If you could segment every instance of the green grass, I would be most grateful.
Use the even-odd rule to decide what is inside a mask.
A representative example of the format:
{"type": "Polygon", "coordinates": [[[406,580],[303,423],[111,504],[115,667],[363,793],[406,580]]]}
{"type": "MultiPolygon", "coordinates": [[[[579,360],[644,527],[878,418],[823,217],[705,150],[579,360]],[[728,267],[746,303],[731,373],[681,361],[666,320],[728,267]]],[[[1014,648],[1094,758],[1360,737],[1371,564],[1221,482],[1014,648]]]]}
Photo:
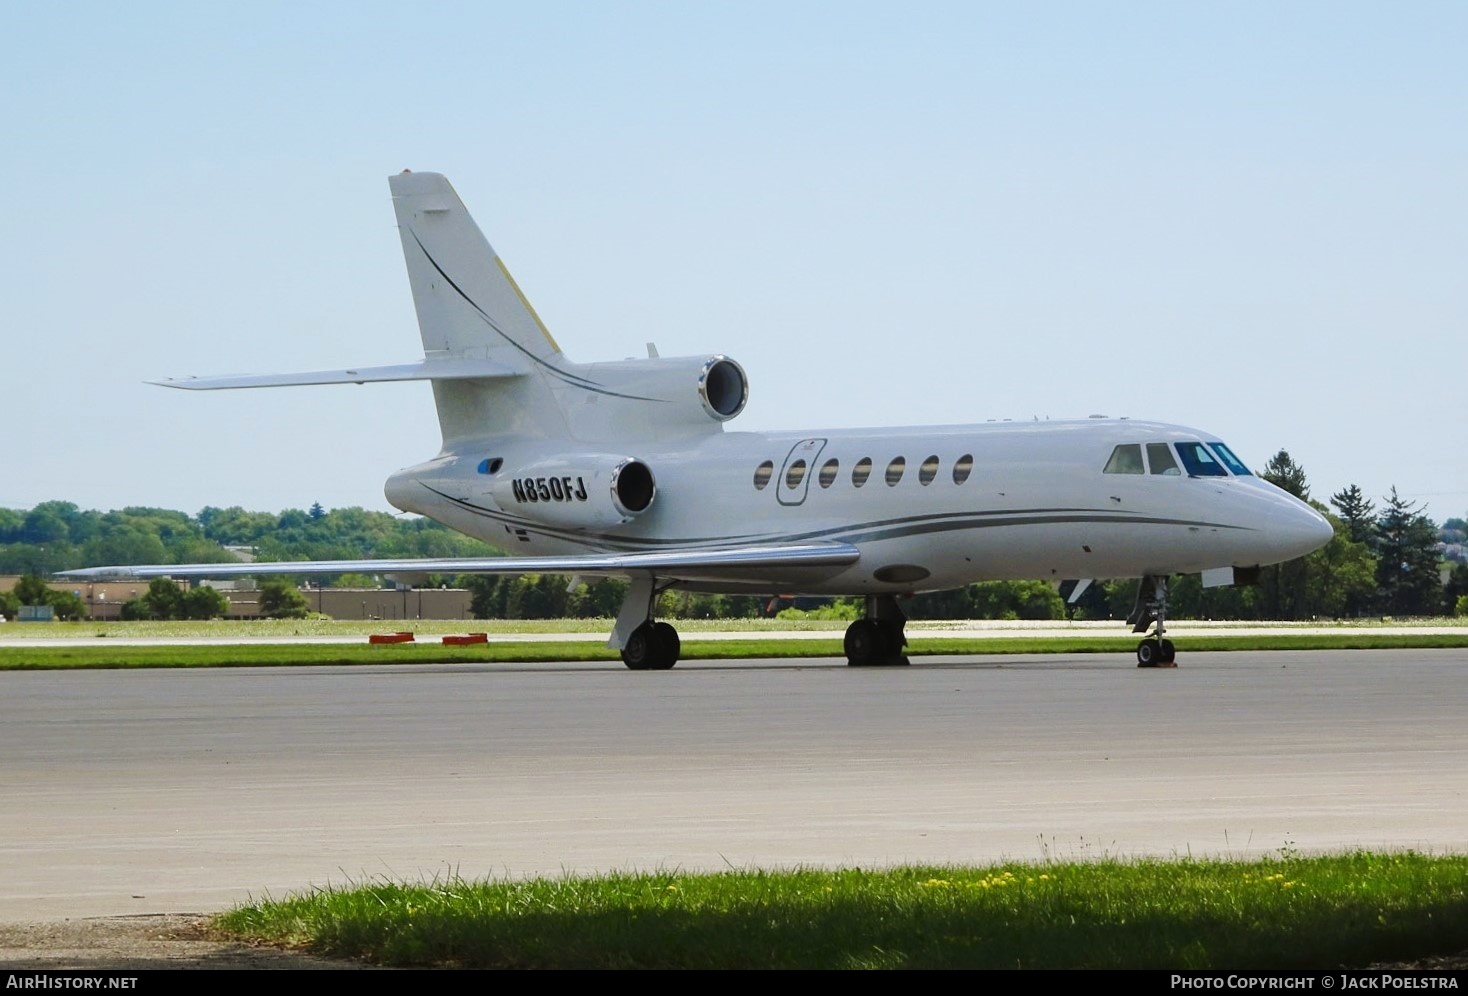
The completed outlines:
{"type": "MultiPolygon", "coordinates": [[[[0,645],[0,670],[41,670],[91,668],[165,668],[263,666],[481,663],[620,662],[619,655],[598,641],[511,642],[459,647],[444,646],[436,638],[413,644],[369,645],[362,644],[226,644],[139,646],[106,645],[22,647],[0,645]]],[[[1366,631],[1347,634],[1190,637],[1180,641],[1179,652],[1271,650],[1415,649],[1468,647],[1468,633],[1440,635],[1386,635],[1366,631]]],[[[1046,654],[1116,654],[1130,659],[1138,638],[1080,635],[1072,637],[963,638],[914,636],[907,651],[911,657],[1046,654]]],[[[843,655],[840,634],[819,637],[783,639],[683,640],[682,660],[778,658],[838,658],[843,655]]]]}
{"type": "Polygon", "coordinates": [[[985,868],[913,867],[884,870],[623,874],[524,881],[467,881],[454,876],[418,885],[384,883],[315,891],[238,908],[215,920],[220,934],[390,965],[503,968],[680,969],[996,968],[1329,969],[1455,953],[1468,947],[1468,857],[1362,853],[1242,862],[1194,860],[1012,864],[985,868]]]}

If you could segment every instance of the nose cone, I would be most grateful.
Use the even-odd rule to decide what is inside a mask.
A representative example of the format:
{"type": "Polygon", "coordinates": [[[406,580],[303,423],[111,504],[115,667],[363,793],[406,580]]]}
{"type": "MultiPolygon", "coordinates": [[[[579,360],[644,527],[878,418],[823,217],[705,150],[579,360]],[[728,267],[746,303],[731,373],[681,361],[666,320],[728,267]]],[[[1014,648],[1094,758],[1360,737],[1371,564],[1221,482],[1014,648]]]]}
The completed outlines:
{"type": "Polygon", "coordinates": [[[1304,502],[1284,492],[1279,492],[1270,519],[1269,529],[1271,546],[1275,547],[1278,561],[1282,561],[1304,556],[1326,545],[1334,536],[1334,530],[1330,522],[1320,513],[1304,502]]]}

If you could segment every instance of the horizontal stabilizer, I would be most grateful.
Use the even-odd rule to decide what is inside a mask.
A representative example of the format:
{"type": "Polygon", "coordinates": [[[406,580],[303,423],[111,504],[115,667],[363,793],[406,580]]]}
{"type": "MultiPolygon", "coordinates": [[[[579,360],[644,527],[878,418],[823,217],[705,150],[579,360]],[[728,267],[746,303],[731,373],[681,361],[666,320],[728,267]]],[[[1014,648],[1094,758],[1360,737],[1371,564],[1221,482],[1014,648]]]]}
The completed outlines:
{"type": "Polygon", "coordinates": [[[160,386],[190,390],[213,390],[383,382],[434,380],[471,380],[511,378],[521,376],[523,372],[503,364],[479,359],[457,358],[441,360],[425,360],[395,365],[290,373],[255,374],[177,378],[148,382],[160,386]]]}
{"type": "Polygon", "coordinates": [[[218,578],[281,574],[287,575],[384,574],[558,574],[592,576],[621,576],[652,575],[662,578],[686,580],[715,580],[738,579],[747,571],[783,567],[841,567],[856,562],[860,550],[848,544],[803,544],[742,547],[732,549],[516,558],[506,557],[185,564],[99,567],[62,572],[58,576],[83,580],[119,580],[163,577],[218,578]]]}

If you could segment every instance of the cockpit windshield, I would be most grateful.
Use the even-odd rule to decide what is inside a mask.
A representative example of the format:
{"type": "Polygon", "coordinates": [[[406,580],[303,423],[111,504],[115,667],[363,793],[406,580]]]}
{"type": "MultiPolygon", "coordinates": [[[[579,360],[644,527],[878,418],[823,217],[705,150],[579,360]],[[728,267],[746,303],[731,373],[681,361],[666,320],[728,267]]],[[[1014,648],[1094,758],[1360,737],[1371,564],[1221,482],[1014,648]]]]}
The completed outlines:
{"type": "Polygon", "coordinates": [[[1203,442],[1178,442],[1175,447],[1189,475],[1195,477],[1218,476],[1228,476],[1224,467],[1203,442]]]}
{"type": "Polygon", "coordinates": [[[1221,442],[1202,442],[1197,440],[1172,443],[1161,442],[1120,444],[1115,447],[1102,472],[1108,474],[1167,476],[1180,477],[1185,473],[1190,477],[1227,477],[1231,473],[1238,476],[1253,476],[1248,468],[1221,442]]]}
{"type": "Polygon", "coordinates": [[[1253,476],[1249,470],[1232,452],[1224,443],[1214,441],[1208,444],[1209,448],[1213,450],[1229,471],[1238,476],[1253,476]]]}

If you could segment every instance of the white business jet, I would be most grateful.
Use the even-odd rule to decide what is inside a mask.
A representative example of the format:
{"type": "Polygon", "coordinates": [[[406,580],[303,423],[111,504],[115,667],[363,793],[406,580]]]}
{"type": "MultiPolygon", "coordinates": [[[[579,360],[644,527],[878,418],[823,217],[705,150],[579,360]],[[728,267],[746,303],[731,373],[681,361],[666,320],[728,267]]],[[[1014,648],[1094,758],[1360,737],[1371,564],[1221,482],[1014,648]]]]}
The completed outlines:
{"type": "Polygon", "coordinates": [[[420,380],[432,384],[442,433],[439,455],[390,476],[384,492],[395,508],[426,516],[510,552],[505,557],[109,567],[67,573],[82,577],[199,577],[366,572],[417,580],[431,573],[560,574],[584,581],[619,575],[631,581],[609,642],[632,670],[670,669],[681,655],[677,631],[654,617],[658,593],[674,587],[699,592],[863,596],[866,614],[845,633],[844,650],[851,666],[907,664],[901,597],[986,580],[1035,579],[1069,582],[1072,602],[1094,578],[1142,577],[1133,623],[1140,665],[1169,664],[1176,654],[1165,634],[1168,577],[1201,572],[1206,586],[1248,581],[1259,567],[1306,555],[1332,538],[1331,524],[1309,506],[1257,477],[1212,433],[1153,422],[1103,418],[911,428],[726,433],[725,424],[743,411],[750,391],[744,368],[724,355],[639,359],[579,365],[566,358],[443,175],[405,171],[389,180],[425,353],[421,360],[396,366],[165,381],[166,386],[195,390],[420,380]]]}

